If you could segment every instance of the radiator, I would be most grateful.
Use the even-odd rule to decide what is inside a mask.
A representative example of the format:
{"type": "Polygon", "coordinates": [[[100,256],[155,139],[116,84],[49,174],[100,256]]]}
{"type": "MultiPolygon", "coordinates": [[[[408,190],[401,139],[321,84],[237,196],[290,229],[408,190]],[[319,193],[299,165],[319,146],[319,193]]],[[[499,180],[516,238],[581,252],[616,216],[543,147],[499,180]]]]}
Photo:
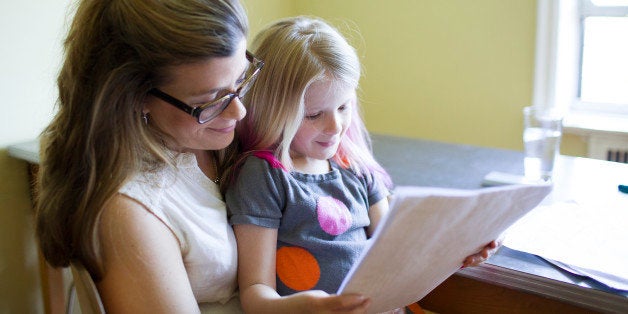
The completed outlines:
{"type": "Polygon", "coordinates": [[[588,157],[591,158],[623,163],[628,163],[628,135],[622,135],[590,134],[588,141],[588,157]]]}

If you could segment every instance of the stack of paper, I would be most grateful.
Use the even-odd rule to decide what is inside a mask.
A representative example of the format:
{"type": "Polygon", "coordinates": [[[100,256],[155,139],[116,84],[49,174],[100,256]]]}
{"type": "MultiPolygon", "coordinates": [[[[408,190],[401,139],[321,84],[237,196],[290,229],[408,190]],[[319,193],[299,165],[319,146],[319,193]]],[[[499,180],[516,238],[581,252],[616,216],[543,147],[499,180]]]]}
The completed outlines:
{"type": "Polygon", "coordinates": [[[364,251],[359,262],[355,264],[337,293],[359,293],[369,297],[372,302],[369,311],[373,313],[383,312],[410,304],[421,299],[460,268],[465,257],[478,252],[491,241],[496,239],[511,225],[540,203],[551,190],[550,185],[519,185],[473,190],[458,190],[435,188],[409,187],[400,187],[396,189],[389,214],[383,219],[371,240],[370,246],[364,251]]]}
{"type": "Polygon", "coordinates": [[[628,208],[598,208],[581,205],[574,201],[570,201],[540,206],[509,229],[504,244],[513,249],[541,256],[550,262],[572,273],[592,278],[614,289],[628,290],[628,212],[628,208]]]}

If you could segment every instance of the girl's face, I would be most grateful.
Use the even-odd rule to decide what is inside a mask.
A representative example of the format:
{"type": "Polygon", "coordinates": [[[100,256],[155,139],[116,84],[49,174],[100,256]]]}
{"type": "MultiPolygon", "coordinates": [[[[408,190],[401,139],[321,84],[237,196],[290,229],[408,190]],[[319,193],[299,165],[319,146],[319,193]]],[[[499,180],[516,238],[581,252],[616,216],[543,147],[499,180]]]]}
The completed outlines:
{"type": "MultiPolygon", "coordinates": [[[[170,136],[174,139],[174,143],[167,143],[169,148],[178,151],[216,150],[224,148],[233,141],[235,124],[244,117],[246,111],[238,97],[234,98],[225,110],[215,118],[203,124],[199,124],[196,118],[160,99],[150,96],[143,111],[149,114],[149,123],[170,136]]],[[[182,101],[192,107],[209,102],[237,89],[243,78],[249,62],[246,57],[246,40],[242,39],[234,55],[229,57],[220,57],[198,62],[179,65],[168,68],[166,74],[169,79],[165,84],[157,87],[162,91],[182,101]]]]}
{"type": "Polygon", "coordinates": [[[291,144],[291,155],[294,165],[298,170],[302,164],[315,163],[324,164],[327,170],[327,163],[319,163],[333,157],[336,153],[340,143],[351,121],[352,112],[354,108],[356,96],[354,88],[346,84],[328,80],[321,80],[312,83],[306,91],[304,100],[305,110],[305,116],[291,144]]]}

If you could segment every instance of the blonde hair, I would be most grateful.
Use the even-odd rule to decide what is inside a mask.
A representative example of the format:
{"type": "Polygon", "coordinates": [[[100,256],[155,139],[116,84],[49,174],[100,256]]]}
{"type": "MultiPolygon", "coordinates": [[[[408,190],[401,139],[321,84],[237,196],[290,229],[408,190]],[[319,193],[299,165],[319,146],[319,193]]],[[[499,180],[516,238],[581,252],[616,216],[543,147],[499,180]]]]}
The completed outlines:
{"type": "Polygon", "coordinates": [[[102,209],[129,177],[142,170],[164,166],[169,161],[159,131],[143,124],[141,112],[148,90],[168,80],[165,69],[169,66],[232,55],[248,31],[247,19],[243,8],[237,0],[84,0],[79,3],[64,45],[65,57],[58,79],[59,98],[57,103],[58,113],[42,134],[41,158],[36,206],[36,229],[44,256],[52,266],[66,266],[73,260],[80,260],[97,279],[103,273],[95,226],[102,209]]]}
{"type": "MultiPolygon", "coordinates": [[[[245,96],[244,103],[247,109],[247,115],[238,126],[238,137],[240,148],[245,153],[260,150],[271,150],[274,156],[287,170],[291,170],[290,146],[305,115],[304,100],[306,90],[314,82],[325,78],[357,89],[361,73],[360,63],[356,51],[337,30],[321,19],[301,16],[277,21],[264,29],[257,35],[252,44],[252,52],[266,63],[252,90],[245,96]]],[[[353,118],[333,160],[345,168],[350,168],[358,174],[374,173],[390,185],[390,178],[372,156],[369,136],[364,125],[356,100],[356,108],[352,110],[353,118]]],[[[234,178],[238,163],[230,175],[234,178]]]]}

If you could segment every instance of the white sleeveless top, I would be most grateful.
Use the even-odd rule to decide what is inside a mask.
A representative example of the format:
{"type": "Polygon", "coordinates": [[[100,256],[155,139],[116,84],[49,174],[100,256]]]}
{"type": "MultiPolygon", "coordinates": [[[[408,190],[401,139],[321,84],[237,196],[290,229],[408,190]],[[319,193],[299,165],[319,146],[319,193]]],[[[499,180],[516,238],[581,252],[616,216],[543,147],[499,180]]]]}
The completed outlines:
{"type": "Polygon", "coordinates": [[[194,295],[203,312],[220,313],[242,313],[237,295],[237,251],[235,237],[231,227],[227,222],[226,206],[220,194],[218,186],[208,179],[198,166],[195,155],[190,153],[182,153],[175,157],[176,169],[168,167],[155,172],[140,173],[121,188],[119,192],[134,199],[142,204],[171,230],[179,242],[184,263],[194,295]]]}

